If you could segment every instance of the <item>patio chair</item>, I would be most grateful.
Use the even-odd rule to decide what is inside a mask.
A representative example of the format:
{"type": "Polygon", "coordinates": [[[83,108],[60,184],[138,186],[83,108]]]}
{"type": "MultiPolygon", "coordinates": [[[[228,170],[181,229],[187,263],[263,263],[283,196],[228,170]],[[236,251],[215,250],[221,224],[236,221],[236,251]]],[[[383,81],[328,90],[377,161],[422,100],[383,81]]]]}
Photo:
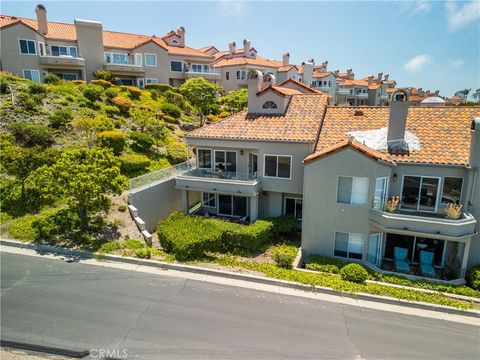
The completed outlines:
{"type": "Polygon", "coordinates": [[[408,252],[407,248],[395,247],[394,250],[394,260],[396,271],[398,271],[408,273],[410,272],[410,267],[407,260],[408,252]]]}
{"type": "Polygon", "coordinates": [[[420,251],[419,258],[420,256],[420,271],[422,275],[430,277],[436,277],[437,274],[435,269],[433,265],[434,255],[434,253],[430,251],[420,251]]]}

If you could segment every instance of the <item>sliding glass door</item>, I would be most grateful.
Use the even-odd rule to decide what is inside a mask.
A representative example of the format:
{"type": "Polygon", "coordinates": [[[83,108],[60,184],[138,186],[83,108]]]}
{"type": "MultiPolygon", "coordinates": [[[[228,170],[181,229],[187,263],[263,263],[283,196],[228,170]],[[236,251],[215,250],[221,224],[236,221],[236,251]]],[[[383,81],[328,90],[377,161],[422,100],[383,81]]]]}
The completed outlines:
{"type": "Polygon", "coordinates": [[[218,171],[232,172],[236,172],[237,166],[237,159],[236,155],[237,155],[235,151],[231,151],[215,150],[215,170],[218,171]]]}
{"type": "Polygon", "coordinates": [[[380,211],[383,211],[385,205],[387,194],[388,177],[381,177],[376,179],[375,191],[373,208],[380,211]]]}
{"type": "Polygon", "coordinates": [[[433,212],[437,210],[438,194],[440,178],[432,177],[408,176],[404,176],[403,180],[401,208],[406,210],[427,211],[433,212]]]}

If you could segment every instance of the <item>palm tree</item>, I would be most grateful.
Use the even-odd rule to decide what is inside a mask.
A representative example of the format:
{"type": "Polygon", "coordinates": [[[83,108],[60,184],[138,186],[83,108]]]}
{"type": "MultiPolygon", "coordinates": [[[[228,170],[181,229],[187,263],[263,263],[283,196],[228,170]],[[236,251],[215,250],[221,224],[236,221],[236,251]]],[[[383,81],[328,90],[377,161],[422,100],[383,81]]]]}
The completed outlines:
{"type": "Polygon", "coordinates": [[[478,89],[476,89],[472,96],[477,102],[480,101],[480,88],[478,89]]]}

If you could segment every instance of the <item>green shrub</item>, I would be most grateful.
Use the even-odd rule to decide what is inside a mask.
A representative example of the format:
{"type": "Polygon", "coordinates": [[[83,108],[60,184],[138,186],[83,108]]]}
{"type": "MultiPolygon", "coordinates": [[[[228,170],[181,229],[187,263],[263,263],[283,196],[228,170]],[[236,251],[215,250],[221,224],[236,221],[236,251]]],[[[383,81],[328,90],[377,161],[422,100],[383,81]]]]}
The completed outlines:
{"type": "Polygon", "coordinates": [[[138,88],[134,86],[128,86],[127,88],[129,97],[133,100],[139,100],[141,95],[141,90],[138,88]]]}
{"type": "Polygon", "coordinates": [[[275,217],[264,219],[270,221],[273,225],[272,234],[272,240],[276,241],[277,239],[297,232],[298,230],[299,221],[294,217],[290,215],[286,216],[275,217]]]}
{"type": "Polygon", "coordinates": [[[12,133],[16,140],[19,144],[25,147],[32,147],[38,145],[44,147],[51,146],[54,142],[53,130],[46,126],[42,125],[38,125],[23,123],[14,123],[8,126],[8,130],[12,133]]]}
{"type": "Polygon", "coordinates": [[[480,292],[480,264],[475,266],[474,266],[470,269],[468,279],[468,283],[470,287],[476,290],[479,290],[480,292]]]}
{"type": "Polygon", "coordinates": [[[0,94],[5,94],[9,93],[9,85],[8,81],[4,78],[0,78],[0,94]]]}
{"type": "Polygon", "coordinates": [[[174,118],[171,116],[167,115],[163,115],[162,118],[165,122],[172,124],[174,124],[178,123],[178,120],[174,118]]]}
{"type": "Polygon", "coordinates": [[[110,117],[114,117],[119,115],[120,114],[120,110],[116,107],[107,105],[103,107],[101,111],[105,114],[110,117]]]}
{"type": "Polygon", "coordinates": [[[94,77],[98,80],[112,81],[112,74],[108,71],[104,69],[99,69],[94,72],[94,77]]]}
{"type": "Polygon", "coordinates": [[[291,245],[281,244],[283,245],[278,245],[273,248],[271,254],[272,258],[279,267],[289,269],[293,269],[293,262],[295,259],[298,251],[297,247],[291,245]]]}
{"type": "Polygon", "coordinates": [[[147,156],[140,154],[131,153],[127,153],[120,156],[121,165],[120,167],[122,174],[130,178],[143,174],[147,172],[147,168],[151,165],[151,160],[147,156]]]}
{"type": "Polygon", "coordinates": [[[59,84],[61,81],[60,77],[53,73],[48,73],[44,78],[44,82],[47,84],[59,84]]]}
{"type": "Polygon", "coordinates": [[[72,84],[80,86],[85,86],[86,84],[87,83],[83,80],[75,80],[71,81],[72,84]]]}
{"type": "Polygon", "coordinates": [[[310,255],[306,260],[305,265],[306,269],[322,272],[338,274],[342,268],[348,264],[348,262],[332,257],[323,256],[319,255],[310,255]]]}
{"type": "Polygon", "coordinates": [[[181,115],[181,110],[177,105],[169,103],[166,103],[161,106],[161,111],[166,114],[176,119],[178,119],[181,115]]]}
{"type": "Polygon", "coordinates": [[[126,212],[126,211],[128,207],[127,205],[119,205],[118,207],[118,211],[122,212],[126,212]]]}
{"type": "Polygon", "coordinates": [[[111,87],[112,88],[107,88],[104,93],[105,95],[108,99],[112,99],[116,97],[117,97],[119,92],[117,88],[111,87]]]}
{"type": "Polygon", "coordinates": [[[202,217],[192,216],[187,216],[179,212],[174,212],[167,218],[159,222],[157,228],[157,232],[160,243],[165,251],[174,254],[177,259],[184,260],[199,258],[205,256],[207,252],[216,251],[221,247],[222,230],[211,221],[202,217]]]}
{"type": "Polygon", "coordinates": [[[125,114],[128,113],[129,110],[133,104],[133,102],[129,99],[119,96],[117,96],[111,100],[114,105],[123,113],[125,114]]]}
{"type": "Polygon", "coordinates": [[[186,161],[187,157],[187,148],[185,143],[181,143],[178,142],[171,144],[167,147],[167,154],[172,164],[175,164],[180,163],[186,161]]]}
{"type": "Polygon", "coordinates": [[[153,89],[149,90],[149,91],[151,95],[151,97],[153,100],[157,100],[159,97],[159,92],[157,90],[153,89]]]}
{"type": "Polygon", "coordinates": [[[94,102],[98,100],[101,100],[101,94],[102,96],[104,90],[103,87],[93,84],[89,84],[84,88],[83,92],[83,96],[89,100],[89,101],[94,102]]]}
{"type": "Polygon", "coordinates": [[[45,94],[46,92],[45,86],[39,83],[34,82],[28,85],[28,92],[31,94],[45,94]]]}
{"type": "Polygon", "coordinates": [[[107,131],[104,131],[97,133],[97,140],[100,145],[104,147],[108,147],[112,149],[114,154],[117,156],[121,154],[125,146],[126,138],[125,134],[121,131],[115,130],[111,130],[107,131]]]}
{"type": "Polygon", "coordinates": [[[147,84],[145,85],[145,89],[149,90],[153,90],[153,89],[161,93],[163,93],[168,90],[174,91],[174,88],[171,86],[167,84],[161,84],[155,83],[157,84],[147,84]]]}
{"type": "Polygon", "coordinates": [[[38,231],[32,226],[33,222],[39,218],[39,215],[25,215],[14,220],[10,226],[9,231],[10,236],[15,239],[27,241],[34,241],[38,239],[38,231]]]}
{"type": "Polygon", "coordinates": [[[80,228],[80,220],[76,212],[68,208],[49,212],[37,218],[32,222],[32,226],[36,234],[36,240],[53,240],[62,239],[70,241],[74,241],[83,237],[81,233],[85,230],[80,228]]]}
{"type": "Polygon", "coordinates": [[[144,152],[148,152],[151,148],[155,142],[153,138],[150,136],[146,134],[136,131],[134,131],[129,134],[129,138],[133,141],[133,146],[137,148],[139,150],[144,152]]]}
{"type": "Polygon", "coordinates": [[[143,248],[135,250],[135,255],[140,258],[144,258],[149,259],[151,256],[151,252],[150,248],[143,248]]]}
{"type": "Polygon", "coordinates": [[[8,214],[9,213],[4,212],[0,212],[0,224],[4,224],[11,220],[12,218],[13,217],[8,214]]]}
{"type": "Polygon", "coordinates": [[[168,102],[172,104],[174,104],[185,110],[187,110],[188,106],[187,102],[182,94],[180,94],[177,92],[170,90],[168,90],[163,93],[163,95],[167,101],[168,102]]]}
{"type": "Polygon", "coordinates": [[[70,122],[73,119],[72,110],[70,107],[63,107],[54,111],[49,117],[49,126],[55,129],[60,129],[66,127],[70,122]]]}
{"type": "Polygon", "coordinates": [[[368,273],[363,266],[360,265],[355,263],[350,263],[342,268],[340,271],[340,274],[343,280],[349,281],[357,283],[363,283],[368,279],[369,275],[368,273]]]}
{"type": "Polygon", "coordinates": [[[226,111],[223,111],[219,113],[218,117],[223,118],[227,117],[231,115],[232,114],[226,111]]]}
{"type": "Polygon", "coordinates": [[[273,226],[270,222],[262,220],[256,220],[253,224],[247,225],[236,224],[217,220],[210,220],[215,222],[223,231],[222,238],[223,251],[235,252],[239,250],[242,251],[246,251],[252,253],[262,250],[269,241],[270,237],[270,232],[273,226]]]}
{"type": "Polygon", "coordinates": [[[217,122],[221,120],[221,118],[215,115],[211,114],[210,114],[206,116],[207,120],[212,123],[215,122],[217,122]]]}
{"type": "Polygon", "coordinates": [[[106,80],[100,79],[96,79],[98,80],[91,80],[90,84],[96,85],[100,86],[105,89],[111,88],[113,85],[112,83],[106,80]]]}

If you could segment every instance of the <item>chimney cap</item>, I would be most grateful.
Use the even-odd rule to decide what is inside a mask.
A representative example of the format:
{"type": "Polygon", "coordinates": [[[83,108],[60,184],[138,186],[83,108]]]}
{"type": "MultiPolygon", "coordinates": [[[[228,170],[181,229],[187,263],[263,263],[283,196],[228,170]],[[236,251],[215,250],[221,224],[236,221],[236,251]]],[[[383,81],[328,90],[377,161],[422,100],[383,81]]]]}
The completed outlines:
{"type": "Polygon", "coordinates": [[[36,6],[36,10],[39,10],[46,11],[46,8],[43,4],[39,4],[36,6]]]}

